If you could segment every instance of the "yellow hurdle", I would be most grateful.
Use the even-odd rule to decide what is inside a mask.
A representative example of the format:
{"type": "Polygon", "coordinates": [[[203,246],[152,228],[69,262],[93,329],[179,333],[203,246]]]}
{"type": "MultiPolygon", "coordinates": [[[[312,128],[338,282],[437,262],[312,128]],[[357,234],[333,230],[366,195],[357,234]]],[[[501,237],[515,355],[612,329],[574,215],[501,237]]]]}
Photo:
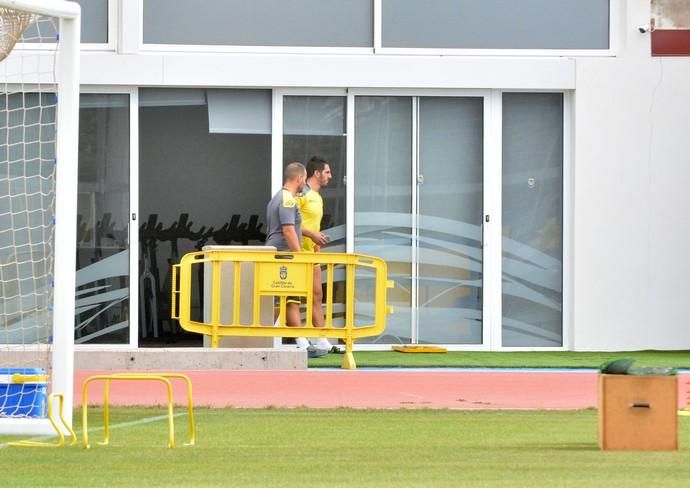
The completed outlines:
{"type": "Polygon", "coordinates": [[[344,341],[346,350],[341,367],[348,369],[356,369],[352,349],[353,342],[360,338],[380,335],[385,330],[387,314],[392,313],[393,309],[387,306],[387,288],[393,288],[393,282],[387,279],[387,264],[380,258],[355,254],[319,253],[296,253],[275,251],[210,250],[185,254],[178,265],[173,265],[172,282],[172,318],[177,319],[183,329],[210,336],[211,347],[218,347],[220,336],[240,336],[319,337],[340,339],[344,341]],[[203,266],[211,275],[211,291],[210,316],[202,321],[191,319],[191,306],[193,271],[194,266],[203,266]],[[357,294],[356,281],[358,269],[364,271],[370,279],[374,279],[373,296],[365,296],[367,302],[373,298],[373,322],[364,324],[355,322],[355,302],[357,294]],[[313,288],[313,269],[314,265],[325,266],[326,290],[324,297],[325,318],[323,327],[314,327],[312,320],[313,288]],[[345,285],[344,300],[344,325],[334,326],[334,277],[337,268],[344,268],[345,285]],[[302,297],[306,305],[305,325],[301,327],[287,327],[286,322],[286,297],[302,297]],[[279,297],[279,322],[261,323],[260,304],[263,297],[279,297]],[[242,273],[253,275],[253,284],[251,301],[241,295],[242,273]],[[229,290],[221,289],[221,267],[232,265],[232,281],[235,285],[229,290]],[[232,300],[232,317],[221,320],[221,302],[232,300]],[[241,310],[242,303],[251,303],[251,310],[241,310]]]}
{"type": "MultiPolygon", "coordinates": [[[[53,417],[52,406],[52,400],[56,398],[59,400],[59,416],[62,423],[66,430],[70,433],[71,439],[70,445],[74,445],[77,441],[76,434],[66,421],[63,414],[64,406],[64,395],[56,393],[51,393],[48,397],[47,413],[48,418],[58,437],[58,441],[55,443],[36,441],[26,440],[8,443],[9,446],[16,447],[62,447],[64,444],[64,436],[61,430],[57,425],[53,417]]],[[[40,376],[41,379],[27,379],[27,381],[44,381],[48,378],[40,376]]]]}
{"type": "Polygon", "coordinates": [[[108,445],[110,440],[109,417],[109,393],[110,381],[114,380],[139,381],[158,381],[165,384],[167,392],[167,402],[169,433],[168,448],[175,448],[173,410],[173,400],[172,385],[168,378],[177,378],[185,380],[187,387],[188,410],[190,441],[184,445],[195,445],[195,431],[193,411],[192,386],[191,381],[186,375],[174,373],[157,373],[153,374],[135,373],[117,373],[106,375],[97,375],[89,377],[84,381],[82,388],[82,411],[83,445],[87,450],[90,446],[88,436],[88,387],[91,382],[98,381],[105,381],[103,402],[104,414],[104,439],[99,445],[108,445]]]}

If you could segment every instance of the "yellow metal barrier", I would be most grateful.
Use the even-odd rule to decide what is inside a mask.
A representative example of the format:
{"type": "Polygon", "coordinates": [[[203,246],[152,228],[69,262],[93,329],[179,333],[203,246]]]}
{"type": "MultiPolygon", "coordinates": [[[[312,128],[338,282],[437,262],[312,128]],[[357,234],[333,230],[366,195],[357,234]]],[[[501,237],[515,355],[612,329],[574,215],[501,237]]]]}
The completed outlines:
{"type": "Polygon", "coordinates": [[[186,254],[178,265],[173,265],[172,318],[178,320],[182,329],[207,335],[211,337],[211,347],[218,347],[220,336],[245,336],[320,337],[342,339],[346,348],[342,367],[348,369],[356,368],[352,350],[353,341],[360,338],[380,335],[385,329],[387,314],[394,310],[387,306],[387,288],[393,288],[393,282],[387,280],[387,267],[385,261],[376,257],[354,254],[318,253],[297,253],[270,251],[210,250],[186,254]],[[211,293],[210,316],[203,320],[193,320],[191,307],[193,267],[202,265],[211,273],[211,293]],[[358,268],[368,274],[366,279],[374,279],[373,297],[366,297],[366,302],[373,301],[373,322],[364,324],[355,323],[356,281],[358,268]],[[323,327],[314,327],[312,320],[313,290],[313,269],[315,265],[325,266],[326,290],[324,297],[325,318],[323,327]],[[344,326],[334,326],[334,277],[336,269],[344,268],[345,286],[344,301],[344,326]],[[286,326],[286,301],[288,297],[302,297],[306,304],[305,325],[300,327],[286,326]],[[242,299],[241,290],[243,263],[248,263],[253,274],[252,309],[249,314],[241,313],[242,299]],[[279,297],[279,323],[261,323],[260,304],[262,297],[279,297]],[[227,263],[233,266],[232,290],[221,289],[221,266],[227,263]],[[232,318],[224,323],[221,319],[221,303],[225,300],[232,300],[232,318]],[[240,320],[241,315],[250,319],[240,320]]]}
{"type": "Polygon", "coordinates": [[[195,431],[193,411],[192,388],[191,380],[185,374],[167,373],[144,374],[136,373],[118,373],[107,375],[97,375],[89,377],[85,380],[82,389],[82,401],[83,445],[87,449],[91,447],[88,438],[88,387],[91,382],[96,381],[105,381],[104,392],[104,440],[98,444],[103,445],[109,445],[109,388],[111,380],[148,381],[158,381],[164,383],[167,389],[167,397],[169,433],[169,440],[168,444],[169,448],[175,448],[174,431],[173,408],[173,402],[172,385],[168,378],[177,378],[185,380],[187,387],[188,410],[190,441],[184,445],[195,445],[195,431]]]}

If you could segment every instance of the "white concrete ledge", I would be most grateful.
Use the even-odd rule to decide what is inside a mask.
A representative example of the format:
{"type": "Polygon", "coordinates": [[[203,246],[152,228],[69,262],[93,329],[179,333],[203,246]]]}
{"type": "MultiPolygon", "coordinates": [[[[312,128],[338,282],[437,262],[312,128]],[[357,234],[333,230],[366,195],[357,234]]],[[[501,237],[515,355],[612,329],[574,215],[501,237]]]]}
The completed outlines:
{"type": "Polygon", "coordinates": [[[290,370],[307,368],[306,352],[295,349],[234,348],[153,348],[149,349],[76,351],[75,356],[75,369],[102,369],[147,370],[201,370],[214,369],[237,370],[245,369],[254,370],[290,370]]]}
{"type": "MultiPolygon", "coordinates": [[[[252,348],[143,348],[135,349],[95,347],[87,350],[80,348],[75,352],[75,370],[207,370],[211,369],[230,370],[307,370],[307,357],[305,351],[296,349],[252,348]]],[[[13,351],[7,353],[7,357],[3,357],[3,364],[27,364],[33,356],[45,354],[32,352],[13,351]]]]}

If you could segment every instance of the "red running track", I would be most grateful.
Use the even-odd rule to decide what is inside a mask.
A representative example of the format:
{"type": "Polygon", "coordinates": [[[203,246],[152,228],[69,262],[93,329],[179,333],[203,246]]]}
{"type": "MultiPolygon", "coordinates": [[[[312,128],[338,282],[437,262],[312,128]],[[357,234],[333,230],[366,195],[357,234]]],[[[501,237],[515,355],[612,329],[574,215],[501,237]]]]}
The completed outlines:
{"type": "MultiPolygon", "coordinates": [[[[250,408],[281,407],[336,408],[340,407],[388,409],[406,408],[461,409],[577,409],[597,407],[597,374],[593,372],[537,372],[368,370],[242,371],[212,370],[208,371],[185,371],[192,381],[194,406],[250,408]]],[[[161,383],[149,381],[113,381],[111,385],[110,405],[164,405],[166,401],[165,388],[161,383]]],[[[97,374],[111,374],[115,371],[78,371],[75,375],[75,406],[81,405],[82,384],[87,377],[97,374]]],[[[89,405],[101,405],[103,396],[103,382],[92,382],[89,387],[89,405]]],[[[183,381],[173,379],[175,404],[186,405],[186,389],[183,381]]],[[[679,406],[685,406],[688,375],[680,375],[679,380],[679,406]]]]}

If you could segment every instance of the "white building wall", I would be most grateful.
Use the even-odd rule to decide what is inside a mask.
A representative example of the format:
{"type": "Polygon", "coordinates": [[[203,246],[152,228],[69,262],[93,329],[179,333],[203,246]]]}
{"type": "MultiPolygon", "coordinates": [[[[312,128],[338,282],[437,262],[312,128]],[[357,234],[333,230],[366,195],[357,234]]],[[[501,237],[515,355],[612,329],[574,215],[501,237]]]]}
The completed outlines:
{"type": "Polygon", "coordinates": [[[139,39],[141,26],[135,18],[141,13],[138,0],[122,0],[118,28],[119,37],[114,51],[82,51],[82,86],[105,90],[113,86],[302,87],[470,89],[561,91],[572,95],[572,133],[565,133],[572,149],[569,186],[571,227],[564,229],[564,237],[572,247],[573,261],[564,263],[566,302],[572,304],[565,327],[565,347],[579,350],[690,349],[690,121],[690,57],[651,57],[650,34],[639,34],[637,27],[650,22],[649,1],[612,0],[614,15],[612,52],[594,56],[576,52],[569,56],[502,55],[352,54],[241,52],[153,52],[142,50],[139,39]]]}
{"type": "Polygon", "coordinates": [[[636,27],[649,23],[649,2],[628,1],[621,28],[617,56],[613,58],[580,58],[576,60],[576,84],[574,112],[573,248],[573,349],[586,350],[690,349],[690,100],[690,57],[650,57],[650,34],[640,34],[636,27]]]}
{"type": "MultiPolygon", "coordinates": [[[[650,21],[650,2],[613,0],[613,55],[564,57],[534,56],[456,56],[357,54],[206,53],[181,52],[159,53],[142,51],[138,41],[140,26],[121,21],[119,53],[84,52],[82,83],[89,85],[258,87],[470,88],[574,91],[570,175],[572,226],[563,236],[572,244],[574,262],[564,263],[567,298],[572,305],[569,323],[565,324],[567,348],[581,350],[690,349],[690,199],[688,195],[690,183],[690,58],[652,58],[649,34],[639,34],[637,27],[650,21]]],[[[124,0],[123,11],[137,12],[135,1],[124,0]]]]}

